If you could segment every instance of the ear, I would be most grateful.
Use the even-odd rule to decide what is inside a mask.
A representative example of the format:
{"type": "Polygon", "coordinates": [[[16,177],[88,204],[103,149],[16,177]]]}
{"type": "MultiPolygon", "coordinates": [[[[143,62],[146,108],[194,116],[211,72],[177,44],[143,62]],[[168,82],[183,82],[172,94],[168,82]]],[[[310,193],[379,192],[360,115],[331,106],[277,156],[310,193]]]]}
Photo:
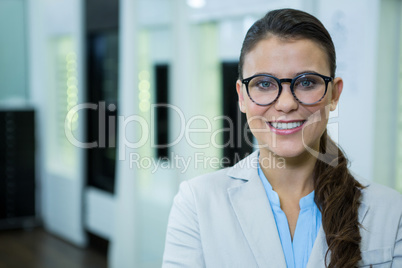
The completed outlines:
{"type": "Polygon", "coordinates": [[[236,85],[237,95],[238,93],[239,105],[240,111],[244,113],[246,112],[245,103],[243,93],[243,82],[242,84],[241,80],[237,80],[236,85]]]}
{"type": "Polygon", "coordinates": [[[336,109],[339,99],[343,89],[343,82],[342,78],[338,77],[336,77],[333,82],[332,93],[330,110],[333,111],[336,109]]]}

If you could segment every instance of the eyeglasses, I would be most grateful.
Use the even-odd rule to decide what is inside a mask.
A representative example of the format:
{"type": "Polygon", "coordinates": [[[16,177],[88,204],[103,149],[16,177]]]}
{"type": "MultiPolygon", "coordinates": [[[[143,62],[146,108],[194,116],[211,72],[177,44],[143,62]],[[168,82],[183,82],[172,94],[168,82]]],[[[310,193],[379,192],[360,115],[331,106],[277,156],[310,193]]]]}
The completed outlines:
{"type": "Polygon", "coordinates": [[[287,78],[283,79],[279,79],[271,75],[263,74],[258,74],[242,80],[242,83],[245,84],[248,96],[255,104],[263,106],[267,106],[275,102],[279,97],[282,91],[282,83],[290,83],[290,87],[292,94],[297,101],[305,105],[311,105],[317,103],[323,99],[327,91],[328,83],[334,80],[332,79],[334,78],[315,73],[303,73],[292,79],[287,78]]]}

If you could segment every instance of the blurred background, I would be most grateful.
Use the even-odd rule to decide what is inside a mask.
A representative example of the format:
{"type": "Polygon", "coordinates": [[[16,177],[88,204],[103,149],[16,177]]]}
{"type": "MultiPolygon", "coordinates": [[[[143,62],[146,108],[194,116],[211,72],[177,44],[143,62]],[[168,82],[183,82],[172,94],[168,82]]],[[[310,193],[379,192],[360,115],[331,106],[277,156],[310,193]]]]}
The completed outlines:
{"type": "Polygon", "coordinates": [[[238,111],[235,83],[237,78],[237,64],[243,38],[253,22],[272,9],[288,7],[304,10],[318,17],[331,33],[337,49],[338,65],[337,76],[343,77],[345,85],[338,109],[331,114],[328,128],[332,136],[343,148],[351,161],[351,169],[358,175],[402,191],[402,2],[398,0],[280,0],[0,0],[0,260],[0,267],[161,267],[167,221],[173,198],[181,181],[232,164],[253,150],[251,134],[244,130],[244,117],[238,111]]]}

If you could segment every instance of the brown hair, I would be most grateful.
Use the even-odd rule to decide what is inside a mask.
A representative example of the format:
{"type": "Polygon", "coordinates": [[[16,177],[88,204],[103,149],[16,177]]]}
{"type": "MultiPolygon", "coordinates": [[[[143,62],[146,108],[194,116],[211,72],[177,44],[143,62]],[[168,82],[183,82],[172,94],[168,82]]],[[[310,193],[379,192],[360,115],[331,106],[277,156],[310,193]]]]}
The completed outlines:
{"type": "Polygon", "coordinates": [[[326,237],[328,248],[325,258],[326,261],[328,253],[331,252],[330,264],[326,267],[356,267],[358,262],[361,258],[360,244],[361,238],[359,230],[360,224],[358,221],[358,209],[360,205],[361,190],[363,187],[350,173],[348,169],[348,161],[343,152],[327,134],[326,130],[320,140],[320,153],[322,157],[317,160],[314,170],[315,200],[322,214],[322,224],[326,237]]]}
{"type": "MultiPolygon", "coordinates": [[[[360,205],[361,190],[363,186],[355,180],[348,170],[348,161],[342,151],[330,138],[325,130],[320,140],[320,156],[317,160],[314,171],[315,201],[322,214],[322,224],[328,246],[325,258],[325,263],[328,268],[356,267],[361,257],[360,245],[361,237],[359,230],[360,225],[358,221],[358,209],[360,205]],[[327,264],[327,257],[330,252],[329,264],[327,264]]],[[[323,48],[327,55],[330,69],[330,75],[335,78],[336,62],[335,48],[331,37],[321,22],[313,16],[305,12],[292,9],[280,9],[269,12],[262,18],[253,24],[247,33],[243,43],[238,67],[239,79],[243,78],[242,70],[246,54],[260,41],[275,36],[286,40],[304,38],[311,40],[323,48]]]]}

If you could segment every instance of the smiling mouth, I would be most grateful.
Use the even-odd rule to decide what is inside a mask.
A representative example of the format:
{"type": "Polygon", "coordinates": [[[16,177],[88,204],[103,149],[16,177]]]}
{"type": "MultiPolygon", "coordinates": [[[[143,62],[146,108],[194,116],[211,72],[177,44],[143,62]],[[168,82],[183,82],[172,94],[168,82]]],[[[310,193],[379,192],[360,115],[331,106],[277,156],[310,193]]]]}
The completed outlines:
{"type": "Polygon", "coordinates": [[[297,128],[303,125],[306,121],[307,120],[302,120],[304,121],[297,121],[285,123],[286,122],[268,122],[270,126],[271,126],[276,129],[282,130],[286,130],[293,129],[297,128]]]}

